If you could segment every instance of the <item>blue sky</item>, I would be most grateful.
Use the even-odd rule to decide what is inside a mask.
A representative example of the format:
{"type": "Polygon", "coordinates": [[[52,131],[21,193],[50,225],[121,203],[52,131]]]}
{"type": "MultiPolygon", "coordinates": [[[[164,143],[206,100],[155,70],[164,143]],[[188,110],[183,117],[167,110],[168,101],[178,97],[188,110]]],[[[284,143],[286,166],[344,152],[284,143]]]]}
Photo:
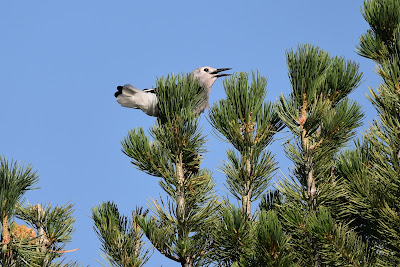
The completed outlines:
{"type": "MultiPolygon", "coordinates": [[[[372,62],[357,55],[355,49],[359,37],[369,27],[360,14],[361,0],[316,1],[155,1],[72,1],[3,1],[0,7],[0,87],[0,113],[2,117],[0,135],[0,154],[8,158],[32,164],[40,175],[40,189],[28,193],[26,197],[32,204],[37,202],[63,204],[69,201],[75,204],[76,230],[72,242],[67,248],[81,250],[69,254],[68,259],[77,260],[84,265],[99,266],[95,259],[100,259],[100,244],[94,232],[89,209],[103,201],[113,200],[127,216],[137,206],[145,206],[150,197],[158,197],[161,192],[157,178],[151,177],[133,168],[128,159],[121,151],[120,143],[130,129],[139,127],[150,128],[156,120],[139,111],[124,108],[117,104],[113,95],[117,85],[131,83],[140,89],[155,86],[156,78],[171,73],[189,72],[200,66],[231,67],[233,72],[257,70],[268,79],[267,101],[274,101],[282,93],[287,95],[290,89],[285,59],[285,51],[305,43],[316,45],[330,53],[358,62],[364,75],[364,82],[350,97],[363,105],[366,116],[360,134],[376,114],[365,96],[369,87],[376,87],[379,81],[372,62]]],[[[202,114],[201,123],[209,141],[204,167],[212,171],[217,184],[216,189],[219,195],[226,195],[223,175],[218,170],[219,161],[225,159],[225,149],[229,147],[214,136],[206,117],[202,114]]],[[[275,153],[282,173],[287,174],[291,164],[286,158],[281,145],[288,133],[286,129],[270,148],[275,153]]],[[[156,252],[146,266],[179,266],[156,252]]],[[[221,81],[214,84],[210,99],[211,103],[225,97],[221,81]]]]}

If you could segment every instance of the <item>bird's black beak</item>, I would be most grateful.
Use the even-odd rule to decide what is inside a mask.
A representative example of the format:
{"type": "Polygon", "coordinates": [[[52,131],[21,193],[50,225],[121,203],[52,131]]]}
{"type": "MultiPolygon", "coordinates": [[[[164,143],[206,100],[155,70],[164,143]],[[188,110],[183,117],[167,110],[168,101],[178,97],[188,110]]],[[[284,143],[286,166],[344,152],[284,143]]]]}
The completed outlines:
{"type": "Polygon", "coordinates": [[[218,74],[223,71],[229,70],[232,68],[219,68],[212,72],[209,73],[211,74],[215,74],[214,77],[219,78],[217,77],[229,76],[232,74],[218,74]]]}

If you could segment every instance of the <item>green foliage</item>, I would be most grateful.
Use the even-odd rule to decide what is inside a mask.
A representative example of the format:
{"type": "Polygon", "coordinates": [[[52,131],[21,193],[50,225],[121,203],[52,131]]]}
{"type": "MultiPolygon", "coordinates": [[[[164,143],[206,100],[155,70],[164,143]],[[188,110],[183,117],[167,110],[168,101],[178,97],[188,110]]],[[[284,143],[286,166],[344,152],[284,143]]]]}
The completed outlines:
{"type": "Polygon", "coordinates": [[[171,161],[170,163],[170,156],[168,155],[168,151],[163,150],[159,143],[150,140],[145,134],[143,128],[134,129],[129,132],[127,137],[122,141],[123,152],[132,159],[131,162],[134,165],[140,170],[157,177],[169,177],[174,175],[169,171],[174,168],[171,161]]]}
{"type": "Polygon", "coordinates": [[[364,2],[363,16],[370,26],[372,28],[360,37],[360,46],[357,47],[357,51],[359,55],[371,59],[380,64],[388,58],[399,51],[400,45],[399,39],[400,35],[400,5],[398,0],[370,0],[364,2]]]}
{"type": "Polygon", "coordinates": [[[325,81],[326,73],[330,65],[330,58],[328,53],[316,47],[309,45],[298,46],[298,47],[296,52],[291,49],[286,53],[286,58],[287,62],[289,79],[292,87],[292,95],[293,99],[297,105],[301,106],[304,100],[308,102],[312,102],[318,100],[321,90],[325,81]]]}
{"type": "Polygon", "coordinates": [[[48,204],[43,206],[40,204],[32,205],[26,204],[28,205],[18,205],[17,208],[16,217],[26,222],[36,230],[37,236],[34,241],[38,244],[42,255],[36,261],[37,266],[79,266],[78,262],[64,262],[67,258],[63,258],[66,254],[64,253],[75,251],[65,251],[65,245],[71,241],[74,230],[73,225],[76,221],[72,214],[74,213],[73,204],[66,204],[62,206],[57,206],[53,208],[51,204],[48,204]],[[57,262],[54,260],[60,260],[57,262]]]}
{"type": "Polygon", "coordinates": [[[363,75],[358,72],[359,65],[351,61],[346,61],[342,58],[336,57],[331,58],[328,53],[316,47],[308,45],[299,46],[296,51],[290,50],[286,53],[287,62],[292,90],[291,94],[286,98],[281,96],[277,105],[277,111],[280,117],[288,128],[295,134],[300,134],[299,125],[303,124],[308,133],[312,133],[316,131],[324,115],[332,112],[332,109],[359,85],[363,75]],[[304,122],[300,120],[302,107],[307,114],[307,120],[304,122]]]}
{"type": "Polygon", "coordinates": [[[243,211],[232,206],[226,206],[221,210],[219,223],[216,226],[213,236],[214,243],[213,246],[214,252],[212,257],[218,266],[293,266],[297,265],[293,261],[290,239],[285,233],[275,210],[262,210],[258,215],[254,221],[249,221],[246,214],[243,211]]]}
{"type": "Polygon", "coordinates": [[[240,261],[241,257],[248,259],[253,253],[253,240],[254,236],[252,230],[252,223],[246,218],[246,214],[243,213],[241,209],[238,209],[232,206],[226,206],[221,210],[219,222],[216,226],[213,235],[214,244],[213,245],[213,258],[220,266],[231,266],[236,262],[240,261]]]}
{"type": "Polygon", "coordinates": [[[274,134],[281,130],[283,126],[271,104],[264,102],[266,95],[266,88],[267,80],[258,73],[253,73],[250,81],[247,73],[239,73],[235,74],[229,79],[224,80],[224,86],[227,97],[211,107],[210,112],[210,121],[216,131],[231,143],[238,153],[231,149],[227,151],[228,161],[224,162],[220,169],[227,175],[227,185],[228,189],[233,196],[242,201],[242,208],[249,218],[251,217],[251,202],[257,200],[264,192],[267,188],[272,175],[276,169],[276,163],[272,154],[266,150],[267,146],[272,142],[274,134]]]}
{"type": "Polygon", "coordinates": [[[268,151],[262,152],[257,158],[254,154],[250,161],[250,165],[253,166],[248,176],[247,162],[245,158],[240,156],[233,150],[227,150],[228,161],[223,163],[223,164],[220,168],[226,175],[227,183],[227,187],[230,193],[238,199],[242,199],[243,190],[247,185],[250,180],[250,189],[252,193],[249,200],[252,202],[258,199],[262,195],[269,185],[268,181],[272,178],[272,174],[276,169],[276,163],[273,158],[272,154],[268,151]],[[249,177],[248,179],[244,179],[245,177],[249,177]]]}
{"type": "Polygon", "coordinates": [[[259,215],[255,230],[255,254],[254,256],[257,266],[295,266],[294,259],[292,252],[290,238],[284,231],[282,225],[278,219],[277,212],[273,210],[265,211],[267,210],[262,210],[259,215]]]}
{"type": "Polygon", "coordinates": [[[142,240],[143,232],[137,224],[135,218],[142,215],[142,211],[138,210],[133,216],[133,220],[129,220],[126,216],[120,215],[118,208],[113,202],[105,202],[96,207],[92,208],[92,215],[95,225],[95,231],[102,244],[102,249],[105,254],[104,257],[111,266],[134,267],[144,266],[149,258],[149,250],[144,250],[144,244],[142,240]]]}
{"type": "Polygon", "coordinates": [[[260,210],[268,211],[272,210],[276,210],[278,206],[282,204],[284,200],[280,191],[276,190],[272,191],[267,192],[269,193],[263,195],[260,202],[259,207],[260,210]]]}
{"type": "Polygon", "coordinates": [[[267,80],[258,73],[253,72],[250,81],[248,73],[238,73],[223,82],[226,94],[226,98],[213,105],[210,110],[210,121],[214,128],[221,137],[231,143],[236,150],[231,149],[227,150],[227,159],[220,168],[226,176],[228,189],[235,198],[241,201],[241,208],[238,209],[228,204],[221,210],[218,223],[213,234],[213,251],[210,258],[220,266],[274,266],[278,264],[289,266],[290,262],[289,257],[282,254],[286,243],[278,243],[286,239],[283,233],[270,232],[281,229],[275,213],[268,213],[261,211],[260,216],[252,216],[250,203],[260,198],[269,185],[269,181],[276,169],[276,163],[272,154],[267,150],[267,146],[273,141],[273,136],[282,129],[283,125],[273,108],[272,104],[265,102],[267,80]]]}
{"type": "Polygon", "coordinates": [[[360,125],[363,114],[359,105],[345,97],[359,85],[362,75],[358,71],[358,64],[336,57],[331,58],[328,53],[310,45],[298,46],[297,51],[288,50],[287,57],[289,76],[292,86],[292,93],[287,97],[281,96],[276,105],[277,113],[285,124],[293,133],[294,141],[286,143],[285,150],[288,156],[295,164],[293,174],[301,186],[306,200],[311,201],[320,201],[324,194],[331,194],[331,188],[325,187],[328,191],[324,193],[324,183],[333,181],[334,156],[355,134],[355,129],[360,125]],[[318,193],[314,192],[319,184],[318,193]]]}
{"type": "MultiPolygon", "coordinates": [[[[162,123],[166,122],[171,123],[177,117],[195,117],[198,115],[196,111],[203,103],[204,100],[203,95],[205,89],[199,85],[198,79],[194,79],[190,74],[181,74],[177,75],[171,74],[166,77],[162,77],[157,80],[157,86],[158,107],[159,113],[158,117],[158,122],[162,123]]],[[[188,119],[184,119],[184,121],[188,121],[188,119]]]]}
{"type": "Polygon", "coordinates": [[[340,212],[340,216],[348,221],[364,239],[369,241],[371,247],[375,249],[378,262],[381,266],[397,266],[400,262],[400,219],[398,212],[400,193],[400,171],[399,155],[400,147],[400,119],[399,115],[400,91],[399,79],[400,75],[399,39],[400,21],[400,0],[387,0],[377,1],[371,0],[364,2],[363,16],[371,27],[365,34],[360,37],[360,45],[357,49],[360,55],[371,59],[378,64],[376,69],[383,81],[376,90],[370,89],[369,99],[378,113],[378,118],[371,123],[362,140],[357,142],[354,150],[343,152],[337,162],[337,174],[345,183],[348,193],[346,197],[347,201],[340,212]]]}
{"type": "Polygon", "coordinates": [[[62,206],[57,206],[53,208],[51,204],[44,205],[43,207],[39,203],[33,206],[28,204],[18,206],[16,217],[28,223],[36,229],[42,228],[46,236],[47,242],[49,242],[46,246],[52,250],[61,250],[65,244],[71,241],[74,230],[73,225],[76,220],[72,215],[74,211],[72,204],[66,204],[62,206]]]}
{"type": "Polygon", "coordinates": [[[371,258],[366,244],[358,234],[346,225],[337,220],[343,211],[339,205],[344,203],[348,194],[343,180],[338,176],[335,167],[336,158],[343,147],[355,136],[357,127],[361,125],[363,114],[360,107],[357,103],[350,101],[347,97],[360,83],[362,75],[358,70],[358,64],[338,57],[332,57],[326,52],[316,47],[309,45],[299,46],[296,51],[290,50],[286,53],[292,91],[288,97],[281,96],[276,105],[277,113],[293,135],[292,140],[285,143],[285,151],[287,155],[294,163],[294,168],[289,179],[285,179],[279,182],[278,189],[283,196],[283,200],[276,207],[287,235],[291,237],[290,241],[294,262],[299,265],[314,266],[324,265],[331,266],[367,266],[371,258]],[[331,214],[336,215],[334,220],[331,214]]]}
{"type": "Polygon", "coordinates": [[[33,206],[28,204],[22,205],[21,200],[26,192],[33,189],[33,185],[38,182],[38,176],[31,166],[24,167],[15,162],[9,163],[6,159],[0,158],[0,214],[2,226],[1,229],[1,241],[0,262],[2,266],[39,266],[43,267],[48,266],[78,266],[77,262],[65,262],[65,253],[70,251],[63,251],[65,244],[70,241],[73,230],[73,224],[75,220],[72,215],[73,211],[71,204],[53,208],[49,204],[43,208],[40,204],[33,206]],[[24,225],[19,225],[13,220],[19,218],[33,228],[30,228],[24,225]],[[61,260],[56,262],[57,258],[61,260]]]}
{"type": "Polygon", "coordinates": [[[168,181],[161,183],[162,187],[170,197],[166,201],[153,199],[149,206],[150,210],[154,213],[155,217],[137,217],[136,220],[154,247],[167,257],[176,261],[180,261],[179,258],[189,258],[200,266],[203,261],[209,245],[210,231],[215,222],[215,210],[217,207],[216,199],[212,191],[214,184],[211,180],[210,172],[200,171],[196,174],[186,178],[187,186],[184,191],[184,205],[183,215],[179,209],[179,199],[176,195],[176,190],[168,181]]]}
{"type": "Polygon", "coordinates": [[[36,244],[32,244],[32,239],[28,238],[24,238],[22,239],[12,239],[7,245],[7,247],[2,246],[2,250],[0,253],[0,260],[1,266],[7,267],[16,266],[14,265],[21,266],[29,266],[38,267],[43,266],[38,263],[43,259],[43,253],[37,250],[38,246],[36,244]]]}
{"type": "Polygon", "coordinates": [[[227,96],[211,107],[209,120],[218,136],[232,144],[233,148],[227,151],[227,159],[219,168],[226,175],[226,185],[229,191],[240,203],[238,209],[227,201],[217,204],[211,172],[199,168],[203,158],[205,138],[201,133],[197,112],[204,90],[189,76],[168,76],[157,81],[160,115],[155,126],[149,130],[151,138],[147,136],[142,128],[131,130],[123,142],[123,151],[137,168],[153,176],[160,177],[160,185],[167,194],[167,199],[152,199],[149,205],[153,216],[137,215],[134,220],[154,246],[165,256],[186,266],[200,266],[212,263],[222,266],[381,266],[397,265],[400,261],[400,220],[398,215],[400,179],[400,106],[400,61],[398,52],[400,47],[400,0],[369,1],[364,2],[364,17],[371,26],[370,30],[360,38],[359,54],[372,59],[379,64],[377,71],[383,80],[377,91],[370,90],[370,99],[379,113],[379,121],[374,121],[360,143],[356,143],[356,150],[342,151],[354,137],[364,115],[359,105],[347,97],[360,85],[362,77],[357,63],[333,56],[318,47],[306,44],[286,53],[288,71],[292,92],[287,96],[281,96],[274,105],[265,101],[267,80],[258,73],[237,73],[222,82],[227,96]],[[274,157],[267,149],[273,138],[285,125],[293,134],[284,145],[286,154],[294,165],[289,177],[278,182],[277,190],[264,194],[276,169],[274,157]],[[262,197],[258,212],[251,213],[251,203],[262,197]]]}
{"type": "Polygon", "coordinates": [[[2,266],[12,266],[15,262],[22,266],[27,265],[40,266],[33,263],[42,256],[40,252],[37,252],[37,245],[31,241],[35,240],[30,236],[26,235],[21,238],[15,238],[13,235],[14,225],[10,223],[14,217],[16,209],[16,206],[22,198],[26,191],[33,189],[33,185],[38,182],[38,177],[35,171],[33,171],[31,166],[21,166],[17,163],[13,161],[9,162],[1,156],[0,159],[0,206],[1,240],[0,262],[2,266]]]}
{"type": "Polygon", "coordinates": [[[16,162],[12,161],[10,163],[2,157],[0,157],[0,184],[1,188],[0,193],[0,218],[2,223],[4,218],[11,219],[14,215],[16,206],[28,190],[32,190],[34,185],[38,182],[38,176],[35,170],[34,172],[32,168],[29,164],[27,167],[21,165],[16,162]]]}
{"type": "Polygon", "coordinates": [[[142,128],[132,130],[124,140],[122,144],[124,153],[132,159],[132,164],[141,170],[151,175],[168,179],[174,175],[174,164],[180,156],[186,165],[193,167],[198,166],[201,162],[200,154],[205,152],[204,145],[206,141],[199,128],[197,115],[193,111],[201,104],[200,100],[202,92],[197,80],[192,80],[190,76],[177,75],[179,76],[170,75],[166,78],[162,78],[157,81],[157,92],[159,99],[159,110],[160,116],[155,127],[151,128],[149,131],[154,140],[150,140],[145,134],[142,128]]]}
{"type": "Polygon", "coordinates": [[[371,177],[369,171],[372,167],[369,162],[373,153],[371,145],[364,141],[364,143],[356,142],[355,149],[343,151],[337,160],[336,166],[337,172],[337,176],[345,182],[346,190],[346,200],[341,203],[338,213],[338,217],[349,222],[352,227],[366,240],[370,243],[370,246],[374,246],[379,255],[383,254],[383,246],[382,242],[384,239],[380,232],[380,227],[376,220],[380,218],[378,207],[382,207],[385,200],[385,193],[388,189],[389,184],[380,180],[378,175],[375,179],[371,177]]]}
{"type": "Polygon", "coordinates": [[[328,266],[375,266],[375,258],[371,256],[371,250],[357,233],[346,225],[333,219],[328,209],[322,206],[316,211],[306,213],[303,206],[288,202],[280,209],[280,215],[285,229],[290,237],[290,243],[294,250],[292,255],[297,263],[302,266],[313,266],[318,263],[328,266]]]}
{"type": "Polygon", "coordinates": [[[210,110],[210,121],[214,128],[221,134],[241,153],[245,153],[249,154],[252,148],[259,155],[272,140],[274,134],[282,128],[282,124],[273,109],[271,104],[264,102],[266,94],[266,78],[258,74],[252,73],[252,79],[249,85],[248,73],[238,73],[233,75],[229,79],[225,79],[223,83],[227,98],[213,105],[210,110]]]}
{"type": "Polygon", "coordinates": [[[200,87],[197,80],[188,75],[172,75],[157,80],[157,88],[159,115],[156,125],[149,130],[152,140],[146,136],[142,128],[131,130],[122,143],[124,153],[131,158],[131,162],[139,169],[149,174],[160,178],[160,186],[168,195],[167,200],[153,200],[149,205],[155,217],[137,216],[135,220],[156,249],[168,258],[178,262],[199,266],[203,264],[208,252],[210,244],[210,234],[208,230],[216,220],[215,210],[217,205],[211,173],[207,170],[200,169],[200,165],[203,159],[204,147],[206,140],[200,130],[197,110],[201,104],[204,88],[200,87]]]}
{"type": "Polygon", "coordinates": [[[306,224],[305,231],[309,233],[313,241],[317,244],[319,256],[321,257],[322,262],[328,266],[371,266],[369,251],[368,251],[366,246],[359,236],[345,225],[339,223],[335,223],[327,209],[321,208],[318,212],[312,213],[306,218],[305,223],[306,224]]]}

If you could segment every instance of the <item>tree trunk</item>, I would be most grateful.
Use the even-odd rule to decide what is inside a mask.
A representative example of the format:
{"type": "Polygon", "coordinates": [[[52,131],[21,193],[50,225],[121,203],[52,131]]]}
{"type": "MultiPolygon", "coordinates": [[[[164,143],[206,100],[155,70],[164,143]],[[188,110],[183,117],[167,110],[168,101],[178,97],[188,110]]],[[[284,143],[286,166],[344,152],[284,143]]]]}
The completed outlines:
{"type": "Polygon", "coordinates": [[[9,229],[8,222],[8,216],[4,216],[2,223],[2,231],[3,229],[2,238],[2,245],[7,245],[11,240],[9,229]]]}
{"type": "Polygon", "coordinates": [[[11,239],[8,222],[8,216],[4,216],[3,218],[2,225],[2,234],[1,250],[5,251],[3,255],[3,265],[4,267],[13,266],[13,260],[12,251],[6,251],[7,249],[7,245],[10,243],[11,239]]]}
{"type": "Polygon", "coordinates": [[[176,190],[177,206],[176,210],[177,214],[177,218],[180,223],[184,221],[185,211],[185,197],[184,190],[185,190],[184,186],[185,180],[183,168],[182,155],[180,155],[180,158],[177,163],[176,166],[177,175],[178,181],[176,190]]]}
{"type": "Polygon", "coordinates": [[[251,217],[251,208],[250,199],[249,201],[250,197],[247,195],[246,195],[242,197],[242,210],[243,214],[247,214],[246,215],[249,220],[251,217]]]}
{"type": "Polygon", "coordinates": [[[306,167],[307,175],[307,184],[308,194],[310,197],[310,202],[314,208],[315,204],[316,206],[316,198],[315,200],[316,188],[315,181],[313,173],[312,161],[312,157],[310,155],[309,158],[307,161],[306,167]]]}
{"type": "Polygon", "coordinates": [[[251,197],[252,191],[250,187],[251,185],[251,172],[252,168],[251,163],[251,159],[253,151],[253,148],[251,148],[249,158],[246,159],[246,165],[247,177],[244,189],[244,191],[242,195],[242,211],[244,215],[245,213],[247,217],[250,221],[251,217],[251,197]]]}
{"type": "Polygon", "coordinates": [[[307,120],[307,103],[306,94],[304,94],[303,99],[303,104],[301,110],[299,122],[300,126],[301,141],[302,147],[306,173],[307,177],[307,192],[309,196],[311,205],[314,207],[316,203],[315,199],[316,189],[315,181],[314,176],[313,170],[312,147],[309,139],[307,136],[307,131],[304,127],[307,120]]]}
{"type": "MultiPolygon", "coordinates": [[[[176,199],[177,205],[176,209],[177,225],[177,232],[178,238],[177,242],[181,243],[183,246],[183,241],[186,237],[187,233],[186,228],[186,209],[185,186],[185,178],[183,166],[182,153],[181,153],[176,163],[176,171],[178,180],[176,188],[176,199]]],[[[177,255],[180,259],[182,266],[193,266],[190,262],[190,257],[183,258],[182,255],[177,255]]]]}

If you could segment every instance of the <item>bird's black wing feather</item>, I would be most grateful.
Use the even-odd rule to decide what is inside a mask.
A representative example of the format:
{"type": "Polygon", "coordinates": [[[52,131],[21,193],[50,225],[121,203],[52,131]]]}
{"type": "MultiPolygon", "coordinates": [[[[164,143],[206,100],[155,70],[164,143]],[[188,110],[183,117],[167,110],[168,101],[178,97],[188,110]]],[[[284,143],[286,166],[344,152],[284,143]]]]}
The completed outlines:
{"type": "MultiPolygon", "coordinates": [[[[123,86],[117,86],[117,92],[114,93],[114,96],[117,97],[122,94],[123,86]]],[[[154,93],[155,95],[156,91],[156,88],[151,88],[153,89],[143,89],[144,92],[149,93],[154,93]]]]}
{"type": "Polygon", "coordinates": [[[151,89],[143,89],[144,92],[150,93],[154,93],[155,95],[156,91],[157,88],[153,88],[151,89]]]}

